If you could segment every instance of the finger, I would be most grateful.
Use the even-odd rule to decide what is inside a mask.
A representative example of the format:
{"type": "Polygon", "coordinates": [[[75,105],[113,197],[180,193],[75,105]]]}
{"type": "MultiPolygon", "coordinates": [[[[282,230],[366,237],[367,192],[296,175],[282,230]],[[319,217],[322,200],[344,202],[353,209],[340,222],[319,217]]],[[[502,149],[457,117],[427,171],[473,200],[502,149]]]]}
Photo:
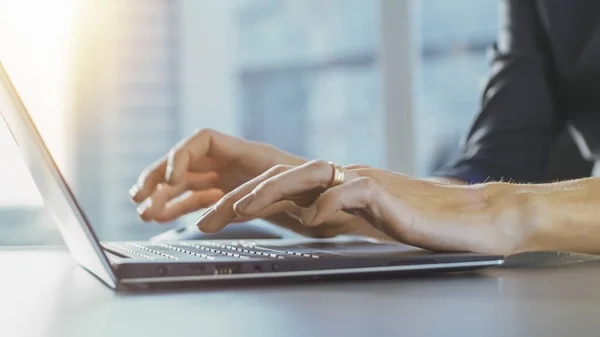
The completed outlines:
{"type": "MultiPolygon", "coordinates": [[[[280,214],[285,212],[286,214],[290,214],[290,202],[284,201],[273,204],[268,207],[263,211],[251,217],[247,217],[239,215],[238,214],[232,222],[245,222],[253,220],[253,219],[270,217],[276,214],[280,214]]],[[[300,213],[298,210],[298,215],[293,217],[299,220],[300,213]]]]}
{"type": "Polygon", "coordinates": [[[192,136],[182,142],[169,152],[165,174],[165,180],[170,184],[178,184],[183,180],[186,172],[191,170],[196,171],[214,170],[217,169],[215,161],[208,157],[219,158],[235,158],[243,149],[244,142],[237,138],[226,135],[210,129],[203,129],[198,131],[192,136]]]}
{"type": "Polygon", "coordinates": [[[191,160],[191,154],[188,146],[183,146],[182,148],[176,149],[169,151],[166,170],[165,171],[165,181],[169,184],[173,185],[181,183],[184,180],[185,174],[189,169],[189,164],[191,160]]]}
{"type": "Polygon", "coordinates": [[[165,172],[167,164],[165,157],[143,170],[138,179],[135,185],[131,188],[129,192],[131,197],[134,202],[139,203],[145,200],[153,193],[157,186],[159,184],[164,182],[165,172]]]}
{"type": "Polygon", "coordinates": [[[354,216],[359,217],[365,220],[370,224],[378,223],[377,222],[375,218],[372,214],[371,214],[369,210],[363,209],[344,209],[343,211],[354,216]]]}
{"type": "Polygon", "coordinates": [[[216,170],[215,160],[202,160],[207,158],[201,158],[209,156],[224,157],[230,156],[234,157],[235,151],[244,151],[242,146],[243,142],[236,138],[222,134],[216,131],[208,129],[203,129],[178,144],[164,157],[144,170],[139,177],[137,182],[130,190],[130,194],[133,201],[139,203],[147,199],[154,191],[157,185],[167,181],[171,184],[176,184],[180,182],[194,159],[196,159],[200,165],[201,169],[194,167],[194,171],[207,171],[216,170]]]}
{"type": "Polygon", "coordinates": [[[181,184],[189,190],[199,191],[200,190],[216,187],[219,182],[220,177],[217,172],[210,172],[200,173],[190,172],[186,172],[184,180],[181,184]]]}
{"type": "MultiPolygon", "coordinates": [[[[413,242],[415,236],[413,227],[415,222],[414,213],[387,191],[372,178],[362,177],[360,178],[328,190],[319,197],[312,206],[304,210],[300,220],[307,226],[312,227],[321,225],[339,211],[349,211],[365,219],[370,225],[396,240],[409,243],[413,242]]],[[[417,237],[423,233],[416,235],[417,237]]]]}
{"type": "Polygon", "coordinates": [[[362,210],[359,212],[352,212],[360,216],[364,215],[364,211],[369,211],[369,213],[378,213],[377,207],[375,206],[384,190],[373,179],[362,177],[327,190],[308,208],[304,211],[301,217],[301,222],[307,226],[318,226],[341,210],[362,210]]]}
{"type": "Polygon", "coordinates": [[[155,219],[158,212],[165,206],[166,202],[174,198],[179,195],[183,194],[187,189],[187,187],[181,184],[179,185],[173,186],[162,183],[156,186],[156,188],[152,195],[145,200],[137,207],[137,211],[140,217],[144,221],[150,221],[155,219]]]}
{"type": "Polygon", "coordinates": [[[239,216],[234,209],[235,203],[250,193],[259,185],[270,178],[293,168],[292,166],[278,165],[251,180],[247,182],[230,192],[218,201],[196,224],[199,229],[204,232],[215,232],[220,230],[233,221],[239,216]]]}
{"type": "Polygon", "coordinates": [[[191,213],[210,206],[216,203],[216,202],[225,195],[220,189],[211,189],[207,190],[192,192],[187,196],[172,203],[167,203],[164,207],[157,211],[154,216],[154,220],[160,223],[170,222],[186,214],[191,213]]]}
{"type": "Polygon", "coordinates": [[[218,180],[218,176],[215,172],[207,173],[188,173],[186,175],[186,179],[179,184],[175,185],[159,184],[152,194],[142,203],[138,207],[137,211],[141,218],[145,221],[155,220],[158,215],[162,212],[166,204],[179,197],[186,192],[191,191],[198,191],[210,189],[216,186],[218,180]]]}
{"type": "MultiPolygon", "coordinates": [[[[313,161],[289,170],[266,180],[259,185],[247,196],[236,204],[236,212],[241,215],[250,216],[261,211],[273,203],[283,200],[294,200],[296,195],[312,191],[316,191],[321,192],[330,186],[334,172],[334,167],[329,163],[321,161],[313,161]]],[[[348,170],[344,176],[345,181],[349,181],[359,177],[348,170]]]]}

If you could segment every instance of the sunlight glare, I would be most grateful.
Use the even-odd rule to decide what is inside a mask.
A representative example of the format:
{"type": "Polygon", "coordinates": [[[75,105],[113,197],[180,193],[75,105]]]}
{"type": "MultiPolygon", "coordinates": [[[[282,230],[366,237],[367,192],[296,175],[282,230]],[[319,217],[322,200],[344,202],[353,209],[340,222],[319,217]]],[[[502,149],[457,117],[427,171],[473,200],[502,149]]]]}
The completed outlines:
{"type": "MultiPolygon", "coordinates": [[[[12,79],[24,102],[45,139],[55,158],[64,167],[68,167],[64,151],[65,133],[64,122],[67,97],[69,85],[69,66],[76,9],[82,0],[0,0],[0,59],[12,79]]],[[[0,168],[0,205],[15,204],[40,204],[39,196],[20,156],[17,148],[4,125],[0,129],[0,154],[4,160],[0,168]]]]}

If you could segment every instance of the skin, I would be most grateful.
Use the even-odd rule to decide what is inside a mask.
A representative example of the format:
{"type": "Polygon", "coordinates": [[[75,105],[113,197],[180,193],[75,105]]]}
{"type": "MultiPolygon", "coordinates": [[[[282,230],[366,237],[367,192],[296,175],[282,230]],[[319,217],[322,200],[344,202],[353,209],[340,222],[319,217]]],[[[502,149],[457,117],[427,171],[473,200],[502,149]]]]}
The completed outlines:
{"type": "Polygon", "coordinates": [[[184,214],[210,207],[196,224],[203,232],[216,232],[233,222],[262,218],[310,237],[331,237],[342,234],[364,235],[383,240],[394,240],[427,249],[441,251],[468,251],[508,255],[524,251],[561,250],[600,254],[600,208],[595,206],[600,194],[600,180],[591,178],[551,184],[528,185],[503,183],[468,185],[455,179],[435,178],[424,180],[361,165],[346,166],[344,184],[330,188],[334,166],[324,161],[308,161],[268,145],[244,140],[210,130],[201,130],[176,146],[164,157],[146,169],[130,192],[133,200],[139,204],[138,212],[144,221],[169,222],[184,214]]]}

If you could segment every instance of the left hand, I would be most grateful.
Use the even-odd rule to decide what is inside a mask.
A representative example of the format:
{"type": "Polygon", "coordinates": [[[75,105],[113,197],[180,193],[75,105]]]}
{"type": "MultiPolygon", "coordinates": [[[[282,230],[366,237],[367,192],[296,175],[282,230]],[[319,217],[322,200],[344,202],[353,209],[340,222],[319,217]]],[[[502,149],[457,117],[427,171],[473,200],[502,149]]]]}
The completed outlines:
{"type": "MultiPolygon", "coordinates": [[[[498,252],[501,246],[488,246],[489,236],[493,230],[483,224],[478,227],[473,225],[480,219],[480,212],[470,209],[473,204],[477,209],[479,195],[468,189],[439,184],[381,170],[360,166],[346,167],[344,184],[329,188],[332,179],[333,165],[322,161],[313,161],[297,167],[279,165],[254,178],[226,195],[201,218],[197,225],[203,231],[212,232],[220,230],[239,216],[252,217],[273,205],[282,202],[293,202],[310,206],[303,209],[300,215],[301,222],[307,227],[317,227],[343,212],[362,217],[372,226],[399,241],[419,247],[434,250],[498,252]]],[[[502,238],[495,238],[494,243],[502,243],[502,238]]]]}

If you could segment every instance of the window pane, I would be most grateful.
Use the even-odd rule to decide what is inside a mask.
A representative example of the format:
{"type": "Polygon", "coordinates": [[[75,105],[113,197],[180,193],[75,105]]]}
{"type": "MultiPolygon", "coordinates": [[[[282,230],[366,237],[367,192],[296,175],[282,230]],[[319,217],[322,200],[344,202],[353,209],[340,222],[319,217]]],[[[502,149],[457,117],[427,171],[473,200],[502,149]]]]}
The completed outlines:
{"type": "Polygon", "coordinates": [[[309,158],[321,158],[335,161],[341,164],[355,162],[378,166],[383,164],[383,153],[382,120],[380,92],[380,74],[377,58],[379,34],[378,1],[346,0],[331,0],[326,2],[311,0],[307,1],[251,1],[241,2],[237,9],[236,21],[239,56],[239,75],[242,98],[240,112],[243,136],[276,145],[284,149],[309,158]],[[368,141],[359,135],[369,134],[368,141]]]}
{"type": "Polygon", "coordinates": [[[420,22],[421,62],[420,83],[418,88],[419,108],[416,114],[416,133],[418,171],[420,175],[428,175],[455,157],[459,148],[461,137],[467,132],[473,118],[478,111],[481,92],[481,85],[487,73],[487,50],[495,39],[497,24],[497,1],[465,0],[457,1],[435,0],[422,0],[417,2],[420,22]]]}

